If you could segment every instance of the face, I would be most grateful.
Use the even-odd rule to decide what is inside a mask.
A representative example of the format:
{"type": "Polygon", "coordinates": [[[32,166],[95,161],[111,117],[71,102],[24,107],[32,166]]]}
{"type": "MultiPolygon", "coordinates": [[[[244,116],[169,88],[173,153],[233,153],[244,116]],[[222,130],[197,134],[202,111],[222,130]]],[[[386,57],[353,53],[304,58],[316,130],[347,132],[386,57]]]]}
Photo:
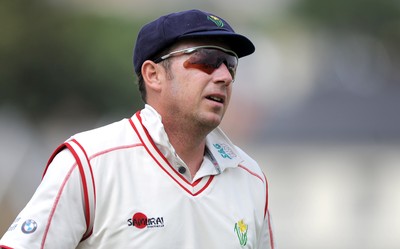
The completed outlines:
{"type": "MultiPolygon", "coordinates": [[[[185,54],[178,56],[169,58],[170,68],[170,77],[166,77],[162,87],[161,95],[159,101],[161,105],[163,119],[169,118],[174,119],[174,122],[179,122],[187,127],[198,126],[208,129],[213,129],[220,124],[229,104],[232,90],[232,76],[225,64],[221,64],[218,68],[211,72],[206,72],[198,68],[184,66],[191,54],[185,54]]],[[[191,42],[187,42],[174,47],[173,51],[193,47],[207,45],[219,45],[217,44],[210,44],[191,42]]]]}

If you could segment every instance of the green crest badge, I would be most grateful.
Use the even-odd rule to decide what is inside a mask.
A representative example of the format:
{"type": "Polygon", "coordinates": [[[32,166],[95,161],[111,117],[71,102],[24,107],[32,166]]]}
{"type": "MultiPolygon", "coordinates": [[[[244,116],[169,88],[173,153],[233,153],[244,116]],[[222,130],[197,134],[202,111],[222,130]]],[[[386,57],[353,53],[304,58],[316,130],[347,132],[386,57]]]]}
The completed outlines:
{"type": "Polygon", "coordinates": [[[210,15],[206,18],[209,20],[213,22],[219,27],[223,27],[224,25],[223,21],[217,17],[212,15],[210,15]]]}
{"type": "Polygon", "coordinates": [[[241,246],[245,246],[247,243],[247,237],[248,225],[244,223],[243,219],[241,219],[241,220],[236,223],[235,222],[234,231],[235,231],[237,235],[241,246]]]}

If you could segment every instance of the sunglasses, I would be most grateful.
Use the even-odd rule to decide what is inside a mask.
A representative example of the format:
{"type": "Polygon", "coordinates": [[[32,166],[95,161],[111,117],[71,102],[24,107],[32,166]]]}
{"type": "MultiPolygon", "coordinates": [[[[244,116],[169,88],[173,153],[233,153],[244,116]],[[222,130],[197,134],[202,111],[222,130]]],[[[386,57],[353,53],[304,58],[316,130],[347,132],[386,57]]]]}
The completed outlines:
{"type": "Polygon", "coordinates": [[[158,63],[169,58],[186,54],[192,54],[182,65],[186,68],[195,68],[200,70],[208,74],[212,73],[221,66],[222,63],[224,63],[232,77],[232,81],[234,81],[237,67],[238,63],[238,57],[236,53],[230,50],[217,46],[198,46],[175,51],[174,51],[162,56],[153,62],[158,63]]]}

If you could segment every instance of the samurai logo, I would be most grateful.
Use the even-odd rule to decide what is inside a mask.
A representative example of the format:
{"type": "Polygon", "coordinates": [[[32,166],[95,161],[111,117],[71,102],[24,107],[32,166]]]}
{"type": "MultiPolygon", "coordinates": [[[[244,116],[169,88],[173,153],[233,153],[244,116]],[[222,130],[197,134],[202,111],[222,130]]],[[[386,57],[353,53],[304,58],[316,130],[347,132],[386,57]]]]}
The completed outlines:
{"type": "Polygon", "coordinates": [[[241,219],[241,220],[236,223],[235,222],[234,231],[235,231],[237,235],[241,246],[245,246],[247,243],[247,237],[248,225],[244,223],[243,219],[241,219]]]}
{"type": "Polygon", "coordinates": [[[144,214],[140,212],[136,212],[131,218],[127,220],[128,224],[128,226],[132,226],[138,228],[138,229],[151,228],[155,228],[164,227],[164,218],[162,217],[153,217],[149,218],[144,214]]]}
{"type": "Polygon", "coordinates": [[[216,25],[217,26],[221,28],[224,26],[224,25],[223,21],[219,18],[215,16],[211,15],[210,15],[206,18],[209,20],[215,23],[216,25]]]}

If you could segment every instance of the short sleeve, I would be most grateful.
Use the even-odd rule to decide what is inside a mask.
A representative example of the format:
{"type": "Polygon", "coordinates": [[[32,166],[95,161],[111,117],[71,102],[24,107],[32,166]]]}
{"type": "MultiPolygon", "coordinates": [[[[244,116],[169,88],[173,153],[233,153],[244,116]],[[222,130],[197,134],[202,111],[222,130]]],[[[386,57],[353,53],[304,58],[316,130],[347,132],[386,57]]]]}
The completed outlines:
{"type": "Polygon", "coordinates": [[[257,248],[262,249],[277,249],[275,242],[271,217],[268,209],[266,212],[266,214],[264,220],[263,226],[260,239],[259,242],[259,244],[257,248]]]}
{"type": "Polygon", "coordinates": [[[65,149],[58,153],[49,166],[46,173],[34,194],[23,210],[19,214],[9,228],[0,241],[0,246],[7,248],[57,248],[59,249],[76,248],[86,230],[82,185],[78,168],[74,158],[69,150],[65,149]]]}

